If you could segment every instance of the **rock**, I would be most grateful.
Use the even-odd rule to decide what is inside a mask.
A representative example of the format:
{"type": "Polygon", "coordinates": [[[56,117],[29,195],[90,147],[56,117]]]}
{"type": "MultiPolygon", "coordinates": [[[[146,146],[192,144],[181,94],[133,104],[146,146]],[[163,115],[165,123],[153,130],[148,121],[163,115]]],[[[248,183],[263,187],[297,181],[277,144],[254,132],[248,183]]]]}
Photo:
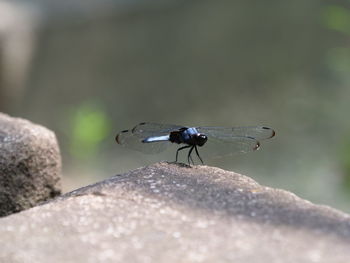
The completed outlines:
{"type": "Polygon", "coordinates": [[[55,135],[52,131],[23,119],[10,117],[7,115],[0,113],[0,216],[8,215],[34,206],[38,203],[54,197],[60,194],[61,159],[57,142],[55,135]]]}
{"type": "Polygon", "coordinates": [[[214,167],[200,166],[189,167],[184,165],[164,163],[159,163],[135,170],[74,191],[32,209],[0,219],[0,258],[7,262],[294,262],[350,262],[350,220],[349,215],[328,207],[313,204],[300,198],[289,192],[262,186],[248,177],[214,167]]]}

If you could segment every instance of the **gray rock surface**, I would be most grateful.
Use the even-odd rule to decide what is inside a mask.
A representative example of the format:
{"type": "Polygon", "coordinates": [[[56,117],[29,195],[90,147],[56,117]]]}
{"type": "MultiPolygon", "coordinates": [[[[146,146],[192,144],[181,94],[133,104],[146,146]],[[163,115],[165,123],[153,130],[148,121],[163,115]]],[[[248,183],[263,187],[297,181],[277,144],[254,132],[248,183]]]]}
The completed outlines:
{"type": "Polygon", "coordinates": [[[184,165],[163,163],[159,163],[135,170],[77,190],[29,210],[0,219],[0,259],[4,262],[294,262],[337,262],[341,263],[350,262],[350,220],[349,215],[325,206],[316,205],[302,199],[289,192],[262,186],[248,177],[212,167],[200,166],[189,167],[184,165]]]}
{"type": "Polygon", "coordinates": [[[59,149],[55,135],[52,131],[23,119],[17,118],[13,118],[7,115],[0,113],[0,216],[6,215],[26,209],[34,206],[38,203],[47,200],[60,194],[61,160],[59,149]]]}

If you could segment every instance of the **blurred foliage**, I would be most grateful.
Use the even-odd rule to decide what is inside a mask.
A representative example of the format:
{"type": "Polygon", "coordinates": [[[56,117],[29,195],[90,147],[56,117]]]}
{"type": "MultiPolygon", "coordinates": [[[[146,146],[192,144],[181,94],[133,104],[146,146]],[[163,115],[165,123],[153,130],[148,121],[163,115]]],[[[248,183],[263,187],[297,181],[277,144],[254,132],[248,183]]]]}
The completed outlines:
{"type": "Polygon", "coordinates": [[[70,149],[73,156],[79,158],[84,159],[93,157],[97,152],[99,144],[110,134],[111,126],[111,122],[106,113],[101,107],[95,104],[91,103],[82,103],[72,115],[72,124],[71,145],[70,149]]]}
{"type": "MultiPolygon", "coordinates": [[[[323,20],[324,24],[327,28],[344,34],[348,38],[350,34],[350,9],[340,6],[333,5],[326,7],[324,14],[323,20]]],[[[327,63],[330,68],[336,75],[342,79],[347,82],[349,80],[350,66],[350,47],[347,46],[343,47],[337,47],[330,49],[326,57],[327,63]]],[[[350,135],[347,135],[345,141],[342,145],[340,151],[340,161],[341,169],[343,172],[342,182],[342,186],[345,190],[348,195],[350,195],[350,135]]]]}
{"type": "Polygon", "coordinates": [[[324,24],[330,29],[347,34],[350,34],[350,10],[340,6],[338,6],[332,5],[334,6],[329,6],[325,9],[324,16],[324,24]]]}
{"type": "MultiPolygon", "coordinates": [[[[344,7],[333,5],[325,8],[323,19],[323,22],[326,28],[339,32],[344,33],[347,37],[350,33],[350,10],[344,7]]],[[[345,73],[346,76],[350,71],[350,51],[349,47],[336,47],[331,49],[330,49],[326,57],[328,66],[334,71],[338,73],[345,73]]]]}

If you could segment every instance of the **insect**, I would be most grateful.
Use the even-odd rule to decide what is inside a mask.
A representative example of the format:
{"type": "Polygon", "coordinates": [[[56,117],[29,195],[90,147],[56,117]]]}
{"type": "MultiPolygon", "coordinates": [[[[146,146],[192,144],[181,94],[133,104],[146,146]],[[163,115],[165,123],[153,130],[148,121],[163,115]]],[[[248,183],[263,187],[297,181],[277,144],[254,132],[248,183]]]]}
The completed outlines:
{"type": "Polygon", "coordinates": [[[179,125],[151,123],[144,122],[137,125],[133,128],[129,130],[124,130],[117,134],[116,141],[119,144],[132,149],[147,153],[157,153],[164,150],[173,143],[182,146],[177,149],[175,163],[178,159],[178,155],[181,150],[188,149],[187,160],[189,164],[194,163],[191,154],[194,151],[202,164],[204,163],[197,148],[201,147],[214,145],[219,151],[218,156],[228,155],[240,152],[247,152],[259,149],[260,145],[259,141],[271,138],[275,136],[275,132],[273,129],[263,126],[235,127],[187,127],[179,125]]]}

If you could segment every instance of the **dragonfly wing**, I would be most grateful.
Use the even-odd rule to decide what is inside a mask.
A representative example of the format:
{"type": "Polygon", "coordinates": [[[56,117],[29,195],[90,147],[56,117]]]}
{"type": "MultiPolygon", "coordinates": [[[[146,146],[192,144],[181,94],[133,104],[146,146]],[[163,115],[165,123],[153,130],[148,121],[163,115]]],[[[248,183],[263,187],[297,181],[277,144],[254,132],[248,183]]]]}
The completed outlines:
{"type": "Polygon", "coordinates": [[[257,140],[263,140],[268,139],[274,137],[275,133],[276,132],[272,129],[268,127],[260,126],[249,126],[245,127],[201,127],[195,128],[201,133],[203,133],[209,137],[213,137],[230,141],[230,138],[233,138],[233,140],[237,140],[236,137],[249,137],[254,138],[257,140]]]}
{"type": "Polygon", "coordinates": [[[199,154],[205,158],[215,158],[237,154],[241,153],[245,153],[257,150],[259,149],[260,145],[259,141],[252,137],[236,136],[232,136],[228,138],[223,138],[213,137],[209,136],[207,141],[203,147],[198,147],[199,154]]]}
{"type": "Polygon", "coordinates": [[[143,135],[144,134],[136,133],[132,132],[132,130],[127,130],[120,132],[116,137],[116,142],[121,145],[125,147],[145,153],[153,154],[154,153],[158,153],[164,151],[171,143],[167,140],[155,141],[151,143],[143,142],[148,137],[143,135]]]}
{"type": "Polygon", "coordinates": [[[169,124],[162,124],[154,123],[144,122],[135,126],[131,131],[135,134],[139,134],[140,136],[149,137],[166,135],[170,133],[172,131],[177,130],[184,127],[184,126],[169,124]]]}

